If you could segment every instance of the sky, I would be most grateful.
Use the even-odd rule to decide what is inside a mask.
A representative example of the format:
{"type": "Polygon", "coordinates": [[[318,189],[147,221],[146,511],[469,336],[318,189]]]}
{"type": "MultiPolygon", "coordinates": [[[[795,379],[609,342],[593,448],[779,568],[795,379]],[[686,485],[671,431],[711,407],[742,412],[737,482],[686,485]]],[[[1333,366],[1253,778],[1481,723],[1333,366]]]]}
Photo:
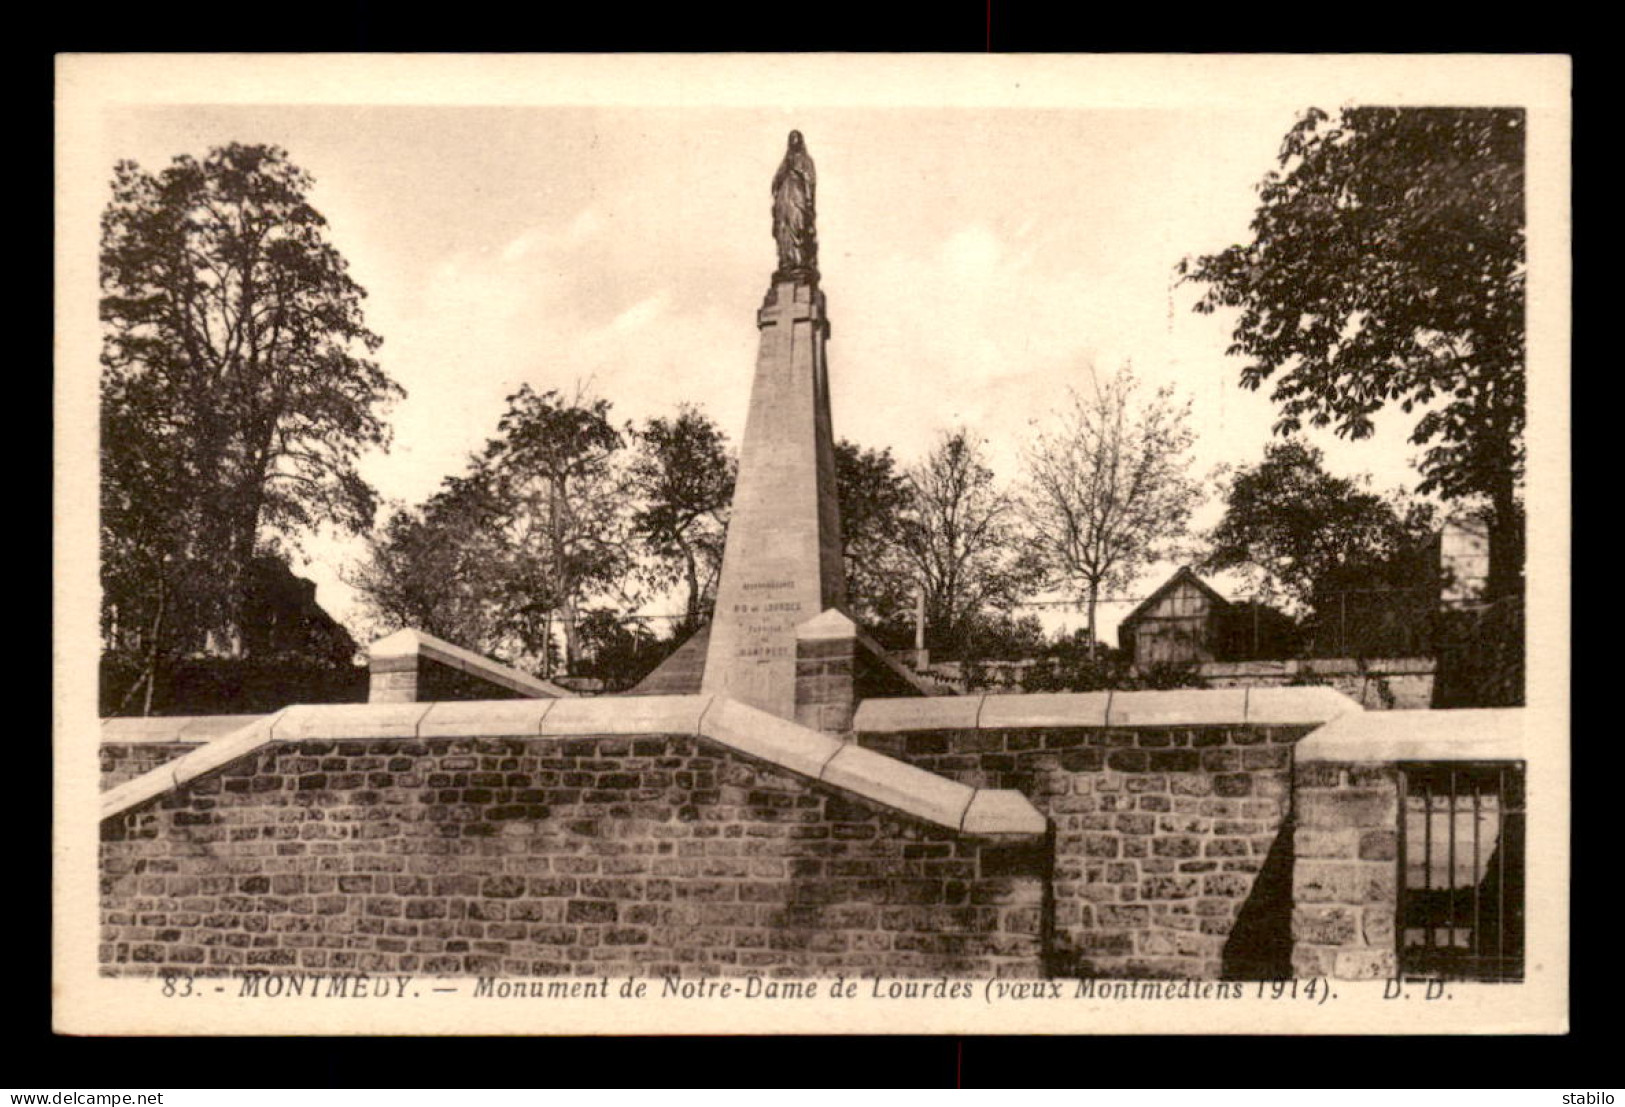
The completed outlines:
{"type": "MultiPolygon", "coordinates": [[[[776,259],[770,231],[769,186],[791,128],[801,129],[817,166],[820,266],[831,319],[831,403],[836,434],[913,464],[945,430],[963,423],[983,438],[998,477],[1015,481],[1023,445],[1066,401],[1067,390],[1128,360],[1148,385],[1172,384],[1193,405],[1195,475],[1260,459],[1276,413],[1266,394],[1239,388],[1240,362],[1225,355],[1232,318],[1191,312],[1198,289],[1175,285],[1179,260],[1248,240],[1256,192],[1296,114],[1315,101],[1284,94],[1215,108],[753,107],[246,105],[110,106],[102,117],[105,164],[127,157],[150,169],[229,141],[278,144],[317,181],[310,196],[367,297],[366,323],[385,339],[377,360],[408,393],[389,413],[393,447],[364,457],[360,470],[386,500],[419,503],[493,434],[506,397],[522,384],[571,391],[583,382],[612,403],[616,418],[639,421],[697,403],[739,444],[757,340],[754,318],[776,259]]],[[[1416,483],[1407,417],[1392,416],[1363,443],[1312,435],[1338,474],[1371,473],[1380,490],[1416,483]]],[[[365,642],[367,627],[341,569],[363,551],[359,539],[324,534],[307,540],[298,572],[318,582],[320,601],[365,642]]],[[[1102,609],[1102,636],[1111,640],[1128,603],[1102,609]]],[[[1195,518],[1198,530],[1217,521],[1220,504],[1211,497],[1195,518]]],[[[1077,613],[1047,610],[1047,626],[1081,625],[1077,613]]],[[[1135,592],[1144,596],[1176,567],[1149,572],[1135,592]]]]}

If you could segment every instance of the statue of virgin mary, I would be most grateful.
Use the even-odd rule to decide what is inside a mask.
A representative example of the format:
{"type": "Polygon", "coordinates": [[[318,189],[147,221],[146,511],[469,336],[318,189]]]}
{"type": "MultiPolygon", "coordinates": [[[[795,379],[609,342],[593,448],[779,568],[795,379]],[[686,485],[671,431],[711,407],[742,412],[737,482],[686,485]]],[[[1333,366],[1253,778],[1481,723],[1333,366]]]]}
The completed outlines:
{"type": "Polygon", "coordinates": [[[817,276],[817,246],[815,224],[816,175],[814,166],[800,131],[790,131],[787,151],[773,179],[773,234],[778,247],[779,267],[775,278],[805,278],[817,276]]]}

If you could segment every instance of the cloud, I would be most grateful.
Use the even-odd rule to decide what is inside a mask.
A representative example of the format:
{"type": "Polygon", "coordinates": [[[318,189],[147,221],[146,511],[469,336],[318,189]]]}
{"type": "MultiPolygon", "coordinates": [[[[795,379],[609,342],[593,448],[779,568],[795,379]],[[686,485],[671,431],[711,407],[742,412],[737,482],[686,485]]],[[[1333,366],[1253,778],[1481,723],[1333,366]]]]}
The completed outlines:
{"type": "Polygon", "coordinates": [[[832,352],[832,393],[838,432],[869,445],[892,445],[905,460],[921,456],[941,430],[962,423],[978,426],[999,447],[1000,470],[1010,473],[1028,414],[1049,410],[1060,380],[1101,341],[1105,318],[1091,325],[1087,274],[1080,270],[1043,272],[1025,243],[1019,248],[988,224],[975,224],[958,229],[921,254],[897,254],[846,275],[850,287],[829,290],[839,352],[832,352]],[[907,421],[895,418],[898,411],[910,412],[907,421]]]}
{"type": "Polygon", "coordinates": [[[555,248],[573,249],[583,246],[599,235],[605,224],[596,208],[590,206],[583,209],[558,233],[545,226],[535,226],[527,229],[510,241],[501,253],[502,260],[510,265],[536,254],[544,254],[555,248]]]}
{"type": "Polygon", "coordinates": [[[540,227],[527,230],[511,241],[503,250],[501,256],[504,262],[512,263],[517,262],[541,247],[546,242],[546,231],[540,227]]]}
{"type": "Polygon", "coordinates": [[[642,330],[658,319],[664,310],[666,301],[665,294],[657,294],[641,301],[619,313],[609,325],[608,331],[621,334],[642,330]]]}

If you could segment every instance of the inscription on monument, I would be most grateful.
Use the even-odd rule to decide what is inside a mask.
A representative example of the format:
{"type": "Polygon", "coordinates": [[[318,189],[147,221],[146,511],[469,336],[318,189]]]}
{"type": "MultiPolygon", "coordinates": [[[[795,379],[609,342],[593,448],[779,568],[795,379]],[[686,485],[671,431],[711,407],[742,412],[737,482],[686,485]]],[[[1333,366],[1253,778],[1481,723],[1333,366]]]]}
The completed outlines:
{"type": "MultiPolygon", "coordinates": [[[[783,645],[767,645],[772,641],[781,641],[801,619],[802,602],[764,598],[758,602],[733,604],[734,614],[765,617],[742,625],[740,631],[745,640],[734,651],[734,657],[767,659],[789,657],[792,653],[791,647],[783,645]],[[769,618],[776,615],[782,618],[769,618]]],[[[776,580],[744,582],[740,590],[747,594],[766,593],[771,594],[796,589],[799,583],[794,580],[776,580]]]]}

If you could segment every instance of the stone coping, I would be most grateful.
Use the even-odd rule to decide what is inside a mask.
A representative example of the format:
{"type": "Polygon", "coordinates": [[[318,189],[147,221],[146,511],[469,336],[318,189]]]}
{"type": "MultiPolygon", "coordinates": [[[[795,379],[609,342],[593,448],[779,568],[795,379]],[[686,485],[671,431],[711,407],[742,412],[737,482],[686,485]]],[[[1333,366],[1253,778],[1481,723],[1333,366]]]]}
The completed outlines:
{"type": "Polygon", "coordinates": [[[1346,715],[1364,713],[1357,701],[1327,686],[1274,688],[1190,689],[1163,691],[1111,691],[1088,693],[992,694],[952,697],[867,699],[859,705],[853,724],[856,731],[871,733],[929,730],[1041,728],[1050,727],[1145,727],[1271,725],[1319,725],[1346,715]]]}
{"type": "Polygon", "coordinates": [[[272,741],[272,730],[287,712],[280,712],[270,716],[258,717],[236,731],[208,742],[176,759],[100,793],[101,819],[116,815],[251,753],[272,741]]]}
{"type": "Polygon", "coordinates": [[[269,716],[228,717],[241,725],[167,763],[102,793],[101,818],[113,817],[272,743],[311,740],[397,740],[436,737],[586,737],[632,735],[696,734],[751,757],[933,824],[978,837],[1031,837],[1047,834],[1047,820],[1020,791],[973,788],[722,696],[689,695],[387,704],[298,705],[269,716]]]}
{"type": "Polygon", "coordinates": [[[1294,749],[1295,763],[1332,762],[1467,761],[1515,761],[1525,759],[1525,708],[1385,711],[1342,716],[1305,737],[1294,749]]]}
{"type": "Polygon", "coordinates": [[[542,680],[414,628],[405,628],[373,643],[368,650],[369,661],[387,658],[423,657],[533,698],[572,698],[577,694],[551,681],[542,680]]]}

